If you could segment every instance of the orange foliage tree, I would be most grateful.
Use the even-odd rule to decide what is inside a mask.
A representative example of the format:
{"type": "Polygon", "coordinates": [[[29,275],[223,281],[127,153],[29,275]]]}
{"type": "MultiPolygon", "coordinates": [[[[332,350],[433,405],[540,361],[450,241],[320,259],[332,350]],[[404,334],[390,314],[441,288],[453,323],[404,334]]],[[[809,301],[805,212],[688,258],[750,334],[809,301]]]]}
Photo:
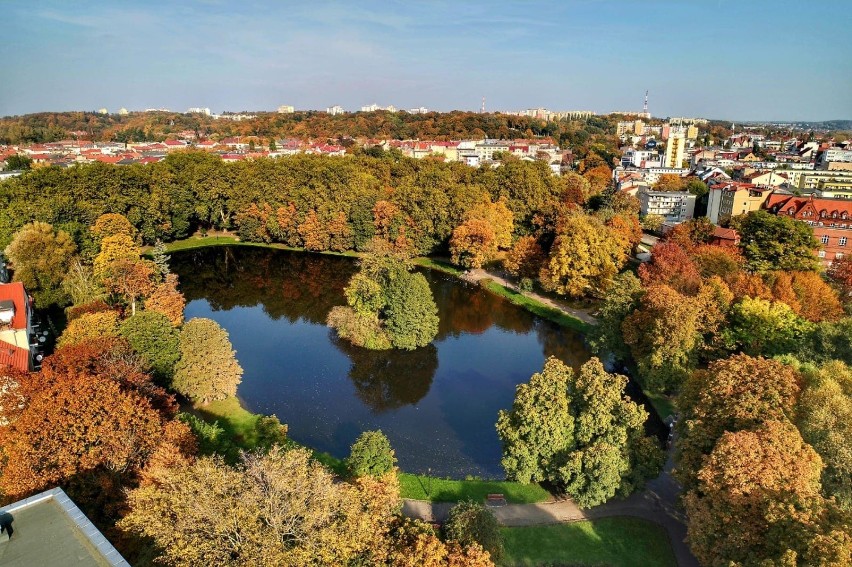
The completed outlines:
{"type": "Polygon", "coordinates": [[[303,241],[305,249],[313,251],[324,251],[329,249],[329,243],[330,237],[327,225],[319,217],[316,211],[312,209],[306,216],[304,220],[298,227],[298,231],[303,241]]]}
{"type": "Polygon", "coordinates": [[[792,288],[801,306],[800,315],[810,321],[817,322],[825,320],[832,321],[836,320],[843,316],[844,312],[836,291],[824,281],[820,275],[813,271],[804,272],[799,271],[791,273],[792,281],[792,288]]]}
{"type": "Polygon", "coordinates": [[[826,274],[830,280],[836,284],[839,288],[844,301],[848,301],[852,291],[852,254],[846,254],[843,258],[834,260],[828,269],[826,274]]]}
{"type": "Polygon", "coordinates": [[[678,292],[688,295],[696,294],[701,284],[701,276],[695,264],[682,247],[674,243],[668,242],[663,242],[658,244],[653,248],[651,261],[640,266],[638,273],[643,285],[647,287],[655,285],[666,285],[678,292]]]}
{"type": "Polygon", "coordinates": [[[771,420],[755,429],[724,433],[699,472],[697,488],[687,493],[684,502],[689,519],[687,540],[699,561],[706,565],[763,565],[828,564],[807,562],[809,540],[813,537],[814,525],[824,505],[820,492],[821,459],[811,446],[805,443],[795,426],[785,421],[771,420]],[[803,563],[794,561],[798,555],[803,563]]]}
{"type": "Polygon", "coordinates": [[[450,242],[450,249],[452,262],[466,268],[481,268],[483,264],[492,258],[497,250],[496,238],[493,229],[487,221],[479,219],[469,219],[454,229],[450,242]]]}
{"type": "Polygon", "coordinates": [[[145,301],[145,307],[147,310],[156,311],[166,316],[174,326],[179,326],[183,323],[186,300],[184,296],[178,289],[178,275],[169,273],[162,282],[156,286],[150,296],[145,301]]]}
{"type": "Polygon", "coordinates": [[[507,270],[512,274],[520,277],[533,278],[537,277],[546,257],[543,250],[534,237],[530,236],[524,236],[519,238],[513,247],[506,254],[504,265],[507,270]]]}
{"type": "Polygon", "coordinates": [[[154,277],[157,272],[157,267],[152,261],[137,259],[133,260],[119,260],[110,266],[104,277],[104,285],[108,291],[120,296],[131,305],[131,314],[136,314],[136,304],[139,299],[150,294],[154,288],[154,277]]]}

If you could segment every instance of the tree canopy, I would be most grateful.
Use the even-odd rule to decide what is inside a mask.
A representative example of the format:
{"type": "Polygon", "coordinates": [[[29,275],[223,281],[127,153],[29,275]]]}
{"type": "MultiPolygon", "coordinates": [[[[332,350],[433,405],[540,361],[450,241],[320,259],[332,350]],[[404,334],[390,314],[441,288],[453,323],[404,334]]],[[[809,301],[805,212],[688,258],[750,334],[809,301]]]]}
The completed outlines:
{"type": "Polygon", "coordinates": [[[235,396],[237,386],[241,381],[243,370],[236,359],[234,351],[227,332],[213,320],[196,317],[185,324],[180,333],[180,359],[175,366],[171,385],[173,389],[187,397],[194,402],[205,404],[209,402],[235,396]]]}

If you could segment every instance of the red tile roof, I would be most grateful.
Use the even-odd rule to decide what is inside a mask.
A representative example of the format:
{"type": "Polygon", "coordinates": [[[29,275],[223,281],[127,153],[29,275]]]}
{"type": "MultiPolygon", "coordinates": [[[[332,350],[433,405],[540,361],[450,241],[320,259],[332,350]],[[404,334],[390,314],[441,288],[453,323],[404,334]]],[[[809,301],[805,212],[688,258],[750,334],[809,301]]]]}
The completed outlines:
{"type": "Polygon", "coordinates": [[[23,284],[19,281],[6,284],[0,284],[0,300],[9,300],[13,301],[15,308],[15,313],[12,322],[12,327],[17,330],[26,329],[27,325],[26,314],[26,304],[28,300],[23,284]]]}
{"type": "Polygon", "coordinates": [[[0,366],[10,366],[18,370],[25,372],[29,371],[29,350],[9,344],[10,343],[0,342],[0,366]]]}

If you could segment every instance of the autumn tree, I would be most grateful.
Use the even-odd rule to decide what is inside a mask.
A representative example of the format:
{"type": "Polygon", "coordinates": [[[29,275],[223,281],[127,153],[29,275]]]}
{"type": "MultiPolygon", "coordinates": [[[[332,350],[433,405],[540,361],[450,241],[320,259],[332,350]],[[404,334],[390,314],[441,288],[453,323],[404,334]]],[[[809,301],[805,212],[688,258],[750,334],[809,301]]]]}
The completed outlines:
{"type": "Polygon", "coordinates": [[[263,203],[261,207],[256,203],[251,203],[248,207],[238,212],[235,216],[235,222],[238,227],[238,233],[240,240],[250,242],[271,242],[271,235],[269,229],[269,220],[273,211],[268,203],[263,203]]]}
{"type": "Polygon", "coordinates": [[[686,179],[677,174],[664,174],[659,176],[658,181],[653,186],[654,190],[659,191],[681,191],[685,190],[686,184],[686,179]]]}
{"type": "Polygon", "coordinates": [[[350,227],[345,213],[339,212],[331,219],[327,226],[329,235],[329,249],[335,251],[343,251],[352,249],[354,245],[351,227],[350,227]]]}
{"type": "Polygon", "coordinates": [[[132,347],[150,367],[155,376],[164,384],[169,383],[180,355],[180,334],[171,323],[167,317],[158,311],[140,311],[120,324],[120,334],[127,339],[132,347]]]}
{"type": "Polygon", "coordinates": [[[58,345],[62,346],[74,344],[93,338],[114,337],[119,336],[118,325],[118,315],[114,310],[91,313],[84,314],[70,321],[58,340],[58,345]]]}
{"type": "Polygon", "coordinates": [[[267,454],[247,454],[238,468],[229,467],[216,457],[202,457],[189,466],[165,469],[156,474],[152,481],[129,493],[130,513],[119,523],[123,528],[153,539],[161,554],[158,560],[171,565],[278,565],[283,566],[373,564],[373,554],[381,558],[390,521],[399,506],[392,477],[381,481],[365,480],[355,484],[339,482],[304,449],[285,450],[273,447],[267,454]]]}
{"type": "Polygon", "coordinates": [[[211,319],[194,318],[185,324],[180,332],[180,359],[175,366],[171,387],[194,402],[204,404],[236,395],[237,386],[241,381],[243,370],[237,361],[227,332],[211,319]]]}
{"type": "Polygon", "coordinates": [[[794,418],[796,405],[800,390],[801,375],[791,367],[774,360],[740,354],[712,362],[707,369],[694,371],[683,385],[678,400],[678,406],[682,413],[678,426],[677,466],[678,476],[685,486],[691,487],[705,455],[709,454],[724,432],[755,428],[766,420],[789,420],[794,418]]]}
{"type": "Polygon", "coordinates": [[[710,243],[715,227],[707,217],[699,217],[684,221],[676,226],[669,232],[665,235],[665,240],[679,245],[685,250],[692,252],[696,247],[710,243]]]}
{"type": "Polygon", "coordinates": [[[91,233],[95,236],[98,241],[102,241],[103,239],[111,236],[122,235],[129,237],[131,239],[135,239],[137,233],[136,229],[124,215],[113,213],[106,213],[98,217],[90,229],[91,233]]]}
{"type": "Polygon", "coordinates": [[[552,246],[549,258],[542,269],[540,276],[542,284],[546,289],[574,297],[581,297],[591,295],[601,295],[610,287],[612,280],[627,260],[627,253],[619,239],[613,236],[610,230],[597,218],[589,215],[573,214],[565,218],[560,224],[558,235],[552,246]]]}
{"type": "Polygon", "coordinates": [[[150,295],[145,301],[144,305],[146,310],[160,313],[167,317],[173,326],[179,326],[183,323],[186,300],[184,296],[178,289],[178,275],[170,273],[165,276],[163,281],[156,285],[150,295]]]}
{"type": "Polygon", "coordinates": [[[639,455],[634,450],[645,446],[643,425],[648,416],[643,408],[623,396],[627,381],[626,377],[606,372],[598,359],[591,359],[577,373],[556,358],[551,357],[546,362],[543,371],[532,376],[529,383],[519,385],[511,411],[501,410],[496,427],[503,445],[502,464],[509,478],[524,483],[547,480],[563,488],[580,507],[590,507],[603,503],[621,490],[628,493],[637,486],[623,486],[635,468],[645,468],[648,457],[662,466],[659,450],[639,455]]]}
{"type": "Polygon", "coordinates": [[[152,293],[154,289],[154,280],[157,269],[155,264],[148,260],[135,259],[137,260],[119,260],[110,265],[104,275],[103,283],[106,289],[124,299],[131,306],[131,314],[136,314],[136,304],[139,299],[152,293]]]}
{"type": "Polygon", "coordinates": [[[834,361],[819,368],[806,372],[806,385],[802,393],[797,414],[797,424],[804,438],[819,454],[825,465],[821,478],[824,495],[828,497],[835,497],[840,505],[848,511],[852,511],[852,370],[842,362],[834,361]]]}
{"type": "Polygon", "coordinates": [[[14,280],[22,282],[29,293],[33,295],[37,307],[45,308],[52,304],[63,304],[68,300],[60,285],[71,267],[76,247],[69,234],[61,230],[55,230],[51,224],[36,221],[21,228],[4,251],[7,258],[11,261],[14,272],[14,280]]]}
{"type": "Polygon", "coordinates": [[[94,275],[91,266],[83,263],[78,258],[71,261],[67,274],[64,277],[61,284],[62,291],[70,298],[72,305],[81,305],[95,301],[103,300],[106,296],[106,291],[102,283],[94,275]]]}
{"type": "Polygon", "coordinates": [[[852,255],[848,254],[839,259],[834,260],[827,270],[826,274],[830,280],[838,287],[842,299],[844,303],[848,303],[852,294],[852,255]]]}
{"type": "Polygon", "coordinates": [[[702,282],[701,276],[695,264],[680,245],[670,242],[662,242],[653,247],[651,261],[640,265],[638,272],[640,279],[645,287],[656,285],[666,285],[679,293],[687,295],[695,295],[698,291],[702,282]]]}
{"type": "Polygon", "coordinates": [[[140,467],[158,445],[163,423],[159,413],[152,408],[148,400],[136,393],[124,391],[117,382],[81,373],[72,381],[42,381],[37,389],[31,392],[25,409],[3,435],[6,463],[0,478],[0,491],[14,499],[66,481],[77,475],[91,475],[97,468],[121,475],[140,467]]]}
{"type": "Polygon", "coordinates": [[[328,231],[328,227],[324,221],[320,219],[316,211],[312,209],[305,217],[304,221],[298,226],[298,232],[303,242],[306,249],[312,251],[324,251],[329,249],[330,235],[328,231]]]}
{"type": "Polygon", "coordinates": [[[594,195],[602,192],[609,187],[612,182],[612,169],[604,163],[603,164],[590,168],[583,172],[583,177],[589,182],[590,190],[590,194],[594,195]]]}
{"type": "Polygon", "coordinates": [[[450,243],[451,258],[453,263],[466,268],[481,268],[485,263],[493,258],[497,251],[496,237],[492,228],[486,221],[479,219],[469,219],[454,229],[450,243]]]}
{"type": "Polygon", "coordinates": [[[685,379],[697,362],[698,349],[702,342],[702,305],[698,300],[683,295],[665,285],[656,285],[647,289],[638,308],[625,318],[621,328],[625,344],[629,346],[643,378],[645,387],[654,392],[672,391],[685,379]]]}
{"type": "Polygon", "coordinates": [[[813,271],[803,272],[791,272],[791,288],[801,306],[799,314],[806,319],[813,322],[817,322],[825,320],[834,321],[845,315],[836,291],[824,281],[820,275],[813,271]]]}
{"type": "Polygon", "coordinates": [[[504,261],[504,267],[513,275],[523,278],[537,278],[546,257],[544,252],[534,236],[523,236],[518,239],[514,245],[506,254],[504,261]]]}
{"type": "Polygon", "coordinates": [[[741,248],[749,270],[755,272],[763,272],[775,270],[816,271],[819,267],[819,261],[816,255],[818,244],[813,235],[813,229],[805,223],[782,215],[774,215],[760,209],[743,216],[739,224],[739,230],[741,237],[741,248]]]}
{"type": "Polygon", "coordinates": [[[693,250],[691,257],[699,272],[702,277],[707,278],[714,276],[719,276],[728,283],[732,282],[735,275],[742,271],[745,261],[737,248],[719,246],[715,245],[700,245],[693,250]]]}
{"type": "Polygon", "coordinates": [[[395,454],[388,439],[381,431],[366,431],[360,434],[350,449],[350,454],[346,461],[346,466],[350,475],[355,478],[362,477],[367,475],[379,478],[389,473],[394,469],[396,462],[395,454]]]}
{"type": "Polygon", "coordinates": [[[268,220],[268,229],[272,237],[277,241],[292,247],[297,247],[302,245],[302,238],[298,230],[298,212],[294,204],[290,201],[286,206],[282,206],[277,209],[274,216],[270,216],[268,220]]]}
{"type": "Polygon", "coordinates": [[[820,494],[820,475],[822,461],[815,451],[806,443],[793,425],[786,421],[768,420],[755,429],[724,433],[697,473],[697,486],[685,495],[684,502],[689,519],[687,541],[698,559],[705,565],[740,565],[789,564],[799,554],[806,562],[809,533],[823,503],[820,494]]]}
{"type": "Polygon", "coordinates": [[[122,263],[139,261],[140,255],[140,250],[133,240],[125,234],[120,233],[103,238],[99,254],[95,258],[93,262],[93,268],[95,276],[99,278],[104,279],[108,277],[113,267],[122,263]]]}

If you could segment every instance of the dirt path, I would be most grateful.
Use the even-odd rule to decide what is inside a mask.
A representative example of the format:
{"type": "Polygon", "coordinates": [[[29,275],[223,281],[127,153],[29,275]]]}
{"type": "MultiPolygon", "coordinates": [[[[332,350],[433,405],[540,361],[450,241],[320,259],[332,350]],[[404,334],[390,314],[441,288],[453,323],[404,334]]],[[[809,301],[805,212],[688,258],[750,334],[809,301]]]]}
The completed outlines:
{"type": "Polygon", "coordinates": [[[490,279],[516,292],[536,300],[543,304],[567,314],[580,320],[588,324],[597,324],[597,319],[584,310],[573,308],[554,300],[531,291],[521,291],[514,283],[495,273],[480,269],[472,269],[462,274],[461,278],[472,283],[477,283],[484,279],[490,279]]]}

